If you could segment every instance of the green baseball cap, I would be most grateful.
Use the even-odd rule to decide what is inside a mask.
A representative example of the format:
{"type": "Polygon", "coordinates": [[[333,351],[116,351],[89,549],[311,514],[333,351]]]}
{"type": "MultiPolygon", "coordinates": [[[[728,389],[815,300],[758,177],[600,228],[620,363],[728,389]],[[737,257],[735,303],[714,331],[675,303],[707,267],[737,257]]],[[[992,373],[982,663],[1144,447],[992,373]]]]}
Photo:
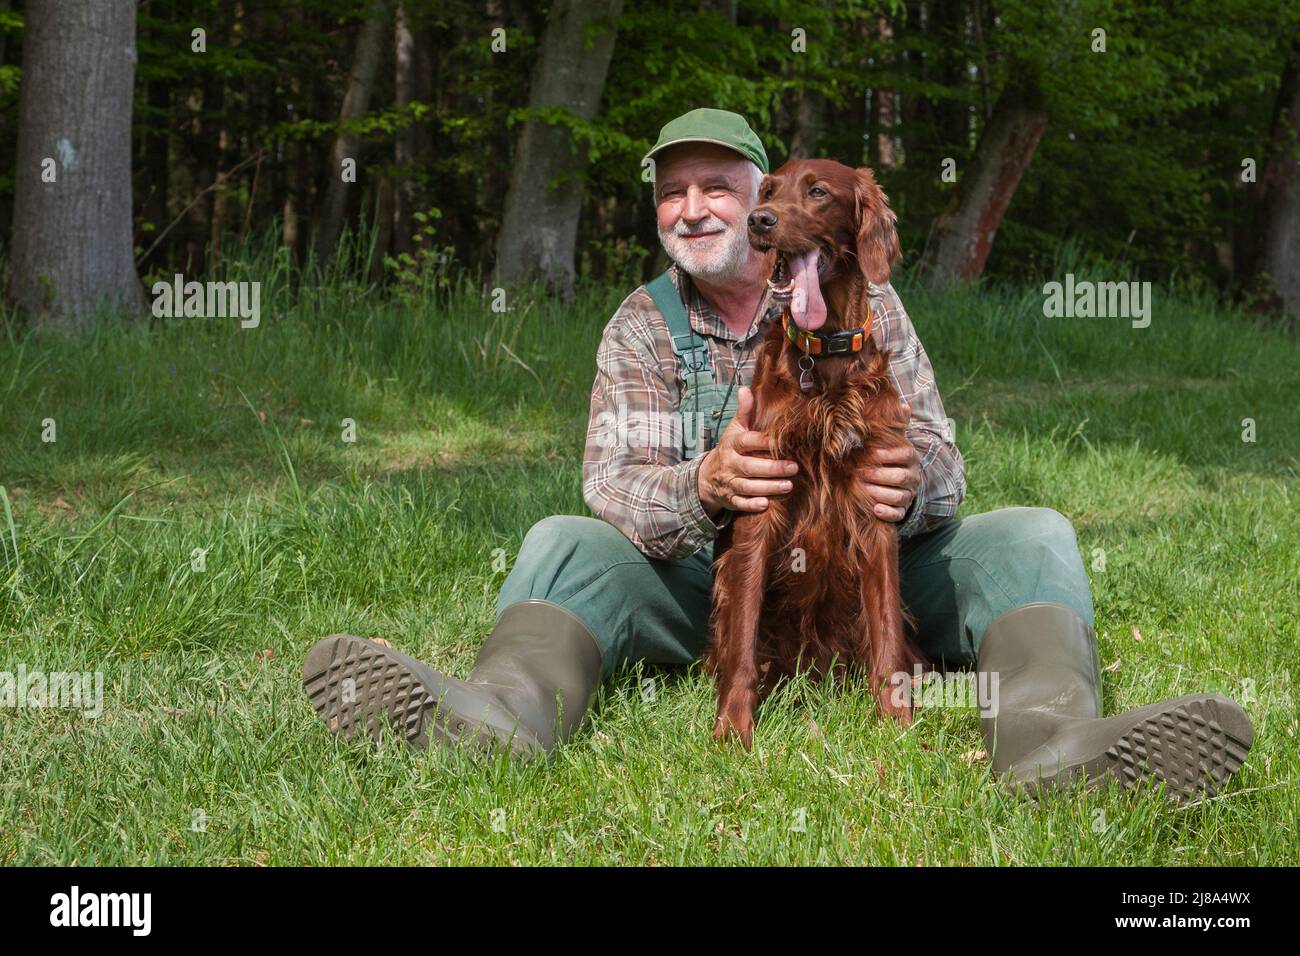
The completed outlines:
{"type": "Polygon", "coordinates": [[[643,158],[642,162],[670,146],[688,142],[703,142],[717,144],[734,150],[754,163],[765,174],[769,172],[768,160],[762,143],[743,117],[734,112],[708,108],[694,109],[674,119],[662,127],[657,143],[643,158]]]}

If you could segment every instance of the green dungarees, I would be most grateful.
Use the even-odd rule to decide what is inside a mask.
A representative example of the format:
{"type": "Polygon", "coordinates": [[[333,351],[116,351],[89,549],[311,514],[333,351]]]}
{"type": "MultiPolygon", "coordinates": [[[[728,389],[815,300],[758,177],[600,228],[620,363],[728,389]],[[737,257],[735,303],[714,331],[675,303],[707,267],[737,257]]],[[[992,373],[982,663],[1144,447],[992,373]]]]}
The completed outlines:
{"type": "MultiPolygon", "coordinates": [[[[647,558],[614,526],[590,516],[554,515],[531,527],[498,597],[497,612],[520,600],[543,599],[563,606],[588,624],[603,651],[603,678],[609,678],[633,661],[686,664],[699,659],[706,645],[711,585],[712,544],[685,558],[670,560],[647,558]]],[[[1089,585],[1072,526],[1065,517],[1048,508],[1008,508],[960,519],[951,519],[900,543],[900,580],[904,602],[918,622],[917,642],[932,663],[973,665],[984,630],[996,617],[1020,605],[1041,601],[1059,602],[1075,608],[1091,626],[1094,617],[1089,585]]],[[[705,452],[725,429],[735,412],[736,392],[721,406],[728,389],[714,382],[703,340],[690,328],[684,307],[666,274],[646,286],[666,318],[687,387],[682,398],[684,458],[705,452]],[[702,442],[699,424],[709,426],[702,442]]]]}

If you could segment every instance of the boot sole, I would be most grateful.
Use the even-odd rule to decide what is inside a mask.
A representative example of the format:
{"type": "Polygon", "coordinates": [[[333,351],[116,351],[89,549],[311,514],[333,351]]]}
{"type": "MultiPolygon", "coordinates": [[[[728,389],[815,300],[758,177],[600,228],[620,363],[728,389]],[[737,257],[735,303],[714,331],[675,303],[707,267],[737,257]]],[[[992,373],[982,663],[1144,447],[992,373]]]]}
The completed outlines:
{"type": "Polygon", "coordinates": [[[427,669],[419,662],[391,648],[352,635],[338,634],[319,640],[307,654],[303,667],[303,686],[315,710],[329,730],[352,741],[361,728],[378,744],[383,745],[385,723],[415,749],[426,750],[431,736],[447,749],[469,746],[492,755],[507,743],[512,758],[526,760],[536,756],[542,746],[514,727],[473,720],[440,705],[440,697],[420,672],[427,669]]]}
{"type": "Polygon", "coordinates": [[[1163,784],[1168,795],[1180,805],[1220,793],[1243,764],[1253,742],[1253,730],[1247,715],[1234,701],[1217,695],[1199,694],[1176,698],[1120,733],[1104,751],[1094,757],[1033,778],[1020,777],[1012,783],[1033,797],[1071,785],[1086,775],[1085,789],[1094,790],[1110,778],[1128,790],[1163,784]]]}

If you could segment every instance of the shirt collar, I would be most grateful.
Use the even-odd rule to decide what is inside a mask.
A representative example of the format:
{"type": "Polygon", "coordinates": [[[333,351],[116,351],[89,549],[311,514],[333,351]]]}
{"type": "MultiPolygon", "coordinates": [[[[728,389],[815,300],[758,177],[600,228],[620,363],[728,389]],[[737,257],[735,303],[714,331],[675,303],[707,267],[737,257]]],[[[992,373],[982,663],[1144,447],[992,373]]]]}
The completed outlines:
{"type": "Polygon", "coordinates": [[[735,342],[743,346],[752,338],[764,334],[770,322],[780,319],[781,308],[779,303],[770,303],[766,313],[756,325],[751,336],[743,338],[732,331],[700,293],[689,275],[674,261],[669,268],[672,280],[682,297],[687,309],[690,324],[696,332],[735,342]]]}

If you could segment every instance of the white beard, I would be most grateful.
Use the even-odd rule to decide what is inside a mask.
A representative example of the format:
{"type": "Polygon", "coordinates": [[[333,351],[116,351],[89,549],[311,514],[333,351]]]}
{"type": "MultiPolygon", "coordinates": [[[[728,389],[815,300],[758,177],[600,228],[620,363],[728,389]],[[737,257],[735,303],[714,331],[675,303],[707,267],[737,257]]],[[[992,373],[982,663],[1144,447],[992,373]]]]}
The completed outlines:
{"type": "Polygon", "coordinates": [[[746,263],[749,246],[746,228],[727,225],[715,217],[711,217],[689,229],[680,223],[670,232],[658,229],[659,238],[666,252],[688,275],[714,279],[723,279],[738,276],[746,263]],[[710,231],[721,227],[724,231],[708,240],[702,241],[685,239],[677,230],[687,235],[710,231]]]}

